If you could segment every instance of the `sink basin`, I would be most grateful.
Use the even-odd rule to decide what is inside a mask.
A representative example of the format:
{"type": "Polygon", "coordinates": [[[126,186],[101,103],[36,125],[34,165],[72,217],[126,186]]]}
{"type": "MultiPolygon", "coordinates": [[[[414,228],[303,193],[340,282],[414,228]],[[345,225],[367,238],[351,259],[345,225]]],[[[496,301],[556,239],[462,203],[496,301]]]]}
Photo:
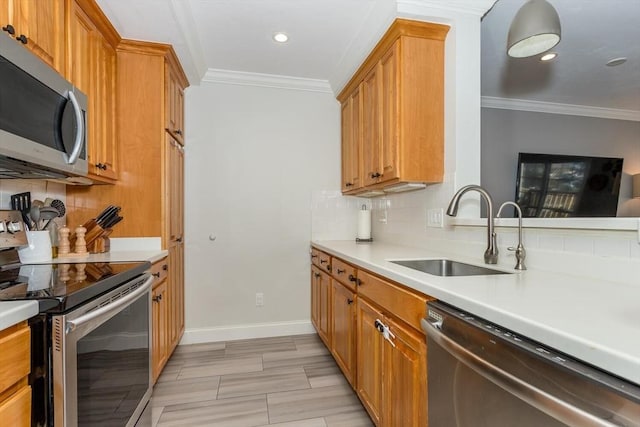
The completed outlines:
{"type": "Polygon", "coordinates": [[[511,274],[507,272],[484,267],[459,262],[446,259],[428,259],[424,260],[394,260],[390,262],[430,274],[443,277],[464,276],[492,275],[503,274],[511,274]]]}

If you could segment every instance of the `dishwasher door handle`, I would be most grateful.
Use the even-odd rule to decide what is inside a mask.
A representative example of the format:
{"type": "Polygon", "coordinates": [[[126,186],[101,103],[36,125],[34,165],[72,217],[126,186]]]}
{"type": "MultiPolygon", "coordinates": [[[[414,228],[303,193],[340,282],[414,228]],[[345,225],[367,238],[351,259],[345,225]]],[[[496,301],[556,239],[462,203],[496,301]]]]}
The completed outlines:
{"type": "Polygon", "coordinates": [[[544,391],[509,373],[471,352],[450,338],[441,331],[442,323],[438,321],[430,322],[426,319],[421,319],[421,325],[426,334],[445,350],[462,363],[483,377],[530,405],[570,426],[581,427],[619,427],[619,425],[611,423],[570,404],[544,391]]]}

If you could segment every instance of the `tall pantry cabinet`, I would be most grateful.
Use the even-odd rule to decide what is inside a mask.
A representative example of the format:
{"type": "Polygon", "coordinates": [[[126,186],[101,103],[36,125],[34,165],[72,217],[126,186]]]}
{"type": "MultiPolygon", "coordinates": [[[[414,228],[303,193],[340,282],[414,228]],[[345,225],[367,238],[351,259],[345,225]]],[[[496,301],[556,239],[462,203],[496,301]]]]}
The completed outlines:
{"type": "MultiPolygon", "coordinates": [[[[167,282],[156,281],[156,286],[167,286],[162,290],[153,289],[163,296],[153,303],[159,306],[154,308],[154,319],[163,319],[166,334],[159,342],[167,342],[167,359],[176,347],[184,331],[184,187],[183,92],[188,82],[171,45],[157,43],[122,40],[117,46],[117,76],[116,111],[120,159],[119,164],[119,180],[116,185],[96,185],[89,187],[68,187],[67,200],[73,209],[68,217],[69,224],[79,224],[95,216],[108,204],[121,205],[124,219],[113,231],[112,237],[140,237],[161,236],[163,250],[168,250],[167,282]]],[[[159,374],[161,366],[153,372],[159,374]]]]}

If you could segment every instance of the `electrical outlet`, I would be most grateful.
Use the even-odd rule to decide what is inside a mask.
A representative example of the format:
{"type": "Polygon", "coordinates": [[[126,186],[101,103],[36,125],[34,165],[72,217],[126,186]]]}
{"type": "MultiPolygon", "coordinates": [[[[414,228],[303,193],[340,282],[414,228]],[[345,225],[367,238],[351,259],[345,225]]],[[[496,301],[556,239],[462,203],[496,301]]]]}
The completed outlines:
{"type": "Polygon", "coordinates": [[[436,209],[427,209],[427,228],[443,228],[444,222],[444,212],[442,208],[436,209]]]}
{"type": "Polygon", "coordinates": [[[264,294],[262,293],[256,293],[256,307],[260,307],[264,306],[264,294]]]}

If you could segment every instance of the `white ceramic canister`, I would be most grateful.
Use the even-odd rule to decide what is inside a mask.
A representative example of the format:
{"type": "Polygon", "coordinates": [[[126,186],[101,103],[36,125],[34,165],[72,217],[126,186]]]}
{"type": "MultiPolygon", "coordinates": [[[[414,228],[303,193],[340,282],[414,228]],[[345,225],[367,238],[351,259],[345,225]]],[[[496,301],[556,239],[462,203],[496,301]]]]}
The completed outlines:
{"type": "Polygon", "coordinates": [[[43,262],[50,261],[52,258],[51,240],[49,230],[43,231],[27,231],[26,234],[27,235],[28,245],[18,248],[18,252],[21,263],[25,264],[28,263],[43,262]]]}

